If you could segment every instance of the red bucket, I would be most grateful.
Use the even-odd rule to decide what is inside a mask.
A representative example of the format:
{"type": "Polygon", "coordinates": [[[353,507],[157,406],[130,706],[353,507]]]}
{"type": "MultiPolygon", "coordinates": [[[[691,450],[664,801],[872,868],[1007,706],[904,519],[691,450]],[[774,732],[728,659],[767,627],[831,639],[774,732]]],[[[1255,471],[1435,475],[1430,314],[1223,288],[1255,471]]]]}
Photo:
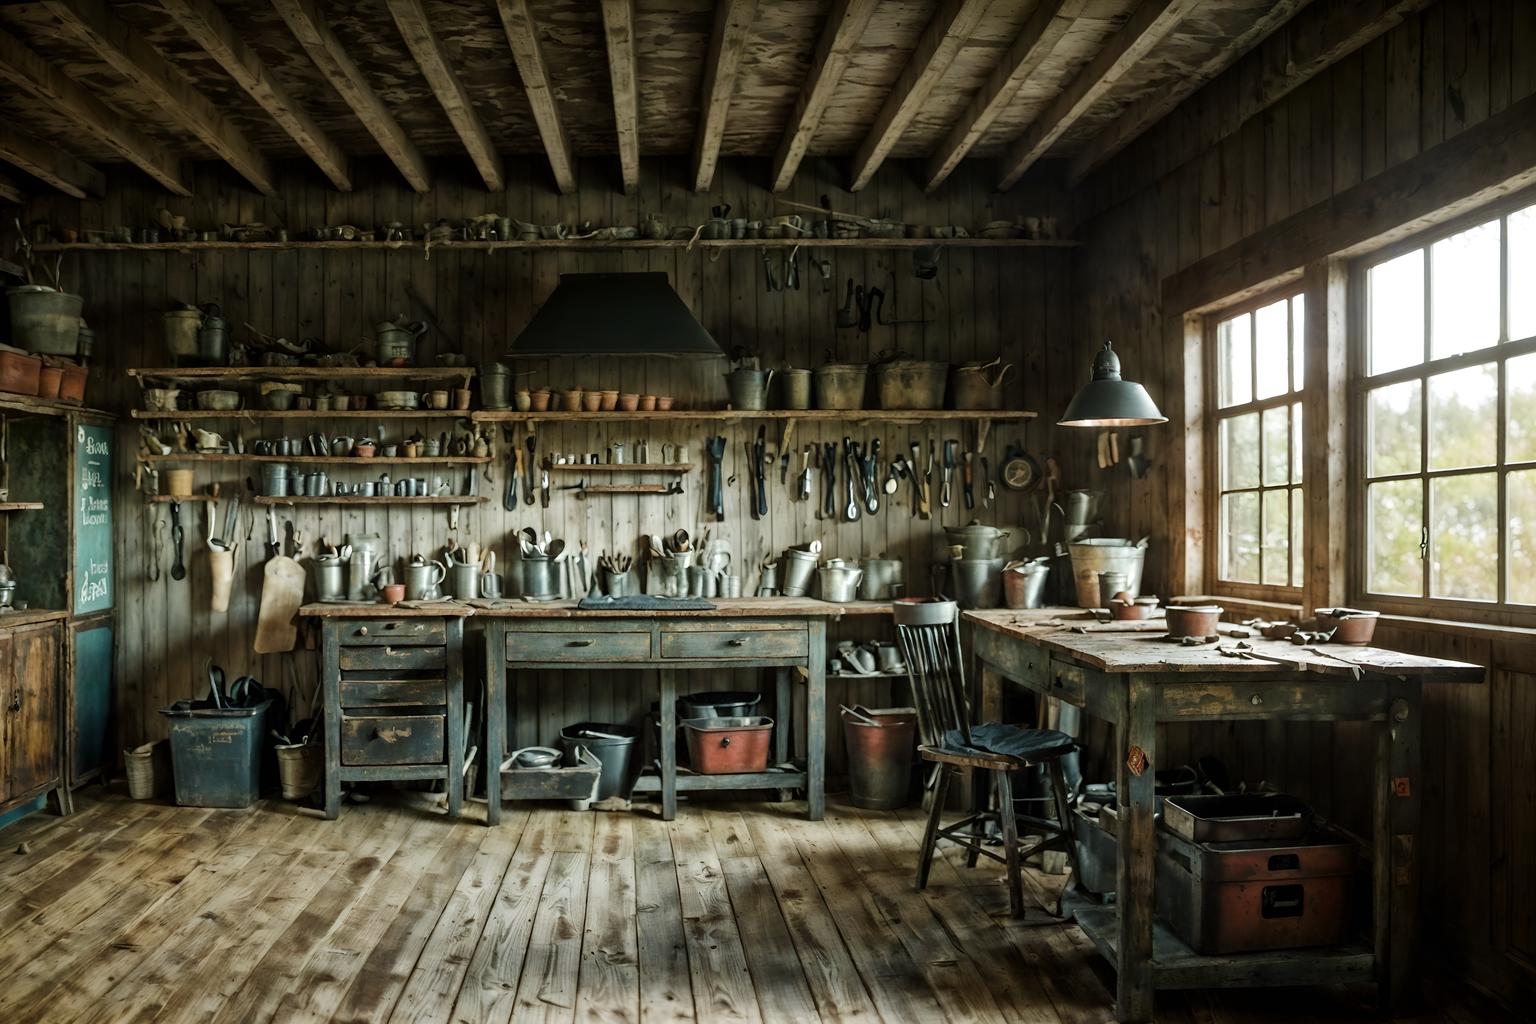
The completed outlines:
{"type": "Polygon", "coordinates": [[[681,722],[686,731],[691,769],[700,774],[737,774],[763,772],[767,769],[773,721],[766,717],[753,717],[688,719],[681,722]]]}

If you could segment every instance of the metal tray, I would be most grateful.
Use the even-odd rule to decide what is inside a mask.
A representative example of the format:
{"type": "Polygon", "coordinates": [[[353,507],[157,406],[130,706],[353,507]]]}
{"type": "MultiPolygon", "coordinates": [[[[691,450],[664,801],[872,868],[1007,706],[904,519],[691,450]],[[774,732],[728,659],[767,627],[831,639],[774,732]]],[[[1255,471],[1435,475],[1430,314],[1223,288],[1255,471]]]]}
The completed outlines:
{"type": "Polygon", "coordinates": [[[1312,810],[1305,802],[1285,794],[1257,794],[1253,795],[1187,795],[1169,796],[1164,802],[1162,816],[1164,827],[1175,834],[1193,842],[1226,842],[1268,839],[1296,839],[1305,836],[1312,826],[1312,810]]]}

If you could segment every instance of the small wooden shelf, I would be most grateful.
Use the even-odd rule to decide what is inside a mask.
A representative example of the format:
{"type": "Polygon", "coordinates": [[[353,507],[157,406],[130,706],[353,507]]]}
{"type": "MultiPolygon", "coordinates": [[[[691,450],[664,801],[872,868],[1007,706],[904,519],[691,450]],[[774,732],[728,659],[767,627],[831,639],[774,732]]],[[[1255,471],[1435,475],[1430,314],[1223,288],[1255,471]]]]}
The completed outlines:
{"type": "Polygon", "coordinates": [[[43,510],[45,505],[41,502],[16,502],[6,501],[0,503],[0,512],[28,511],[29,510],[43,510]]]}
{"type": "Polygon", "coordinates": [[[1018,410],[776,410],[757,411],[737,410],[671,410],[664,412],[517,412],[481,410],[467,414],[475,422],[582,422],[605,421],[615,422],[683,420],[745,421],[752,420],[807,420],[848,422],[1004,421],[1033,419],[1038,416],[1037,412],[1018,410]]]}
{"type": "Polygon", "coordinates": [[[487,241],[455,241],[428,243],[421,241],[268,241],[258,242],[202,241],[139,243],[82,242],[37,244],[32,251],[39,253],[126,252],[158,252],[187,253],[227,251],[428,251],[491,251],[508,250],[564,252],[577,251],[683,249],[745,249],[801,247],[811,249],[909,249],[930,246],[979,249],[1077,248],[1083,243],[1069,239],[903,238],[824,238],[805,237],[773,239],[672,239],[487,241]]]}
{"type": "Polygon", "coordinates": [[[457,419],[472,416],[468,410],[391,410],[375,409],[338,411],[245,409],[228,411],[184,410],[167,412],[131,410],[130,418],[142,420],[173,420],[177,421],[246,419],[257,420],[293,420],[362,419],[366,420],[457,419]]]}
{"type": "Polygon", "coordinates": [[[551,472],[588,474],[589,473],[640,473],[651,472],[685,474],[695,469],[693,464],[651,464],[645,463],[601,464],[567,463],[565,464],[552,464],[547,467],[551,472]]]}
{"type": "Polygon", "coordinates": [[[371,464],[439,465],[444,464],[473,465],[486,464],[495,460],[490,456],[450,456],[409,458],[401,457],[315,456],[297,456],[205,453],[172,453],[168,455],[144,455],[139,457],[142,461],[171,463],[192,462],[236,463],[286,463],[365,466],[371,464]]]}
{"type": "Polygon", "coordinates": [[[131,368],[127,370],[129,376],[143,380],[199,382],[218,381],[287,382],[357,379],[393,382],[469,379],[475,376],[476,368],[465,366],[372,367],[318,366],[254,366],[242,367],[131,368]]]}
{"type": "Polygon", "coordinates": [[[260,495],[253,498],[257,505],[379,505],[400,504],[415,505],[462,506],[482,504],[490,500],[485,496],[417,496],[373,495],[268,496],[260,495]]]}
{"type": "Polygon", "coordinates": [[[149,495],[145,497],[146,502],[163,504],[170,503],[184,504],[189,503],[207,503],[218,502],[219,498],[211,495],[202,494],[187,496],[157,495],[149,495]]]}

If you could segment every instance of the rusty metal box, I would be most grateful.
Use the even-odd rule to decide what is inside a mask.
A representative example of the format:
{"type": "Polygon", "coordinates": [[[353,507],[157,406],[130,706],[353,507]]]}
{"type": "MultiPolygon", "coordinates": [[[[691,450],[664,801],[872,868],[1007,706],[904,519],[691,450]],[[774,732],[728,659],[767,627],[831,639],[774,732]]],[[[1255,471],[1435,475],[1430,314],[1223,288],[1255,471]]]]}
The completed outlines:
{"type": "Polygon", "coordinates": [[[1194,843],[1165,829],[1159,830],[1156,864],[1156,911],[1180,939],[1199,953],[1213,955],[1338,944],[1346,939],[1349,925],[1350,888],[1359,855],[1355,844],[1342,835],[1325,831],[1300,839],[1194,843]]]}

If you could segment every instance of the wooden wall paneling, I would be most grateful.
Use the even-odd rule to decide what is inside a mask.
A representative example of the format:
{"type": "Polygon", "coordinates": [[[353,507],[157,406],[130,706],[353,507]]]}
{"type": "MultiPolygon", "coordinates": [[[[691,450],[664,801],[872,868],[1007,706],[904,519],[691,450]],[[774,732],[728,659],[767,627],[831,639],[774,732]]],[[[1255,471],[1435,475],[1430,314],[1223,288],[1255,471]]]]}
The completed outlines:
{"type": "Polygon", "coordinates": [[[1419,134],[1421,144],[1426,147],[1435,145],[1460,129],[1459,125],[1453,128],[1448,120],[1450,103],[1444,102],[1448,90],[1454,88],[1449,78],[1451,72],[1447,62],[1465,60],[1465,47],[1455,46],[1450,36],[1459,35],[1460,23],[1455,11],[1446,11],[1452,4],[1443,2],[1432,6],[1421,15],[1423,39],[1419,63],[1419,74],[1424,101],[1419,111],[1419,134]],[[1460,50],[1459,56],[1453,55],[1453,50],[1460,50]]]}

